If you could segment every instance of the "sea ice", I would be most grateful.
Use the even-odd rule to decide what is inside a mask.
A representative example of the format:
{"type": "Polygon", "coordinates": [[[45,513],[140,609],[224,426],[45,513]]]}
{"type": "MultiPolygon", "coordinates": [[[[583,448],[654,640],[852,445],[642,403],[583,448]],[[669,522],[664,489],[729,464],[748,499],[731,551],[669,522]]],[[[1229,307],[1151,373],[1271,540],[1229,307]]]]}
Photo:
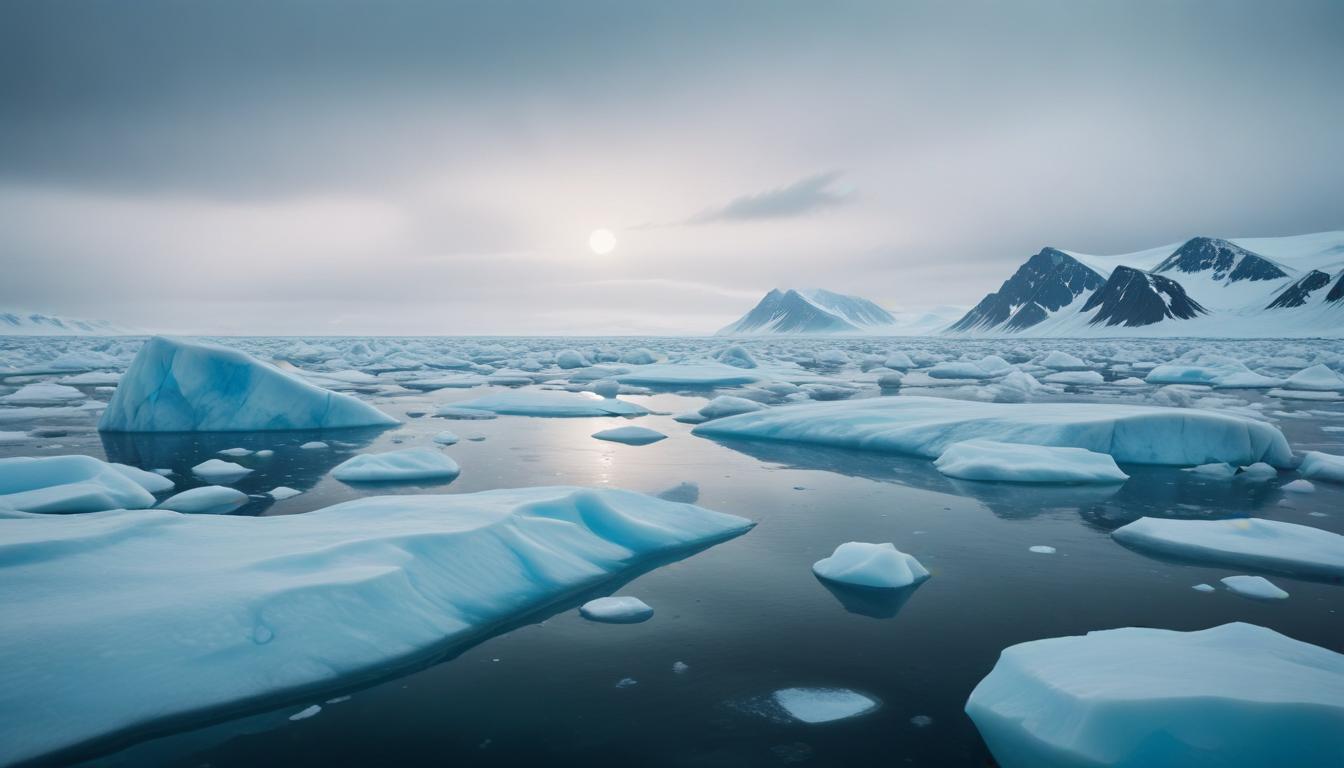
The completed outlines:
{"type": "Polygon", "coordinates": [[[613,398],[602,398],[590,393],[543,390],[502,392],[487,395],[471,400],[453,403],[455,408],[482,411],[503,415],[554,417],[637,416],[648,414],[648,410],[636,404],[613,398]]]}
{"type": "Polygon", "coordinates": [[[879,704],[875,699],[852,690],[836,688],[788,688],[776,691],[773,695],[774,702],[793,718],[804,723],[817,724],[846,719],[866,714],[876,709],[879,704]]]}
{"type": "Polygon", "coordinates": [[[370,405],[351,396],[332,392],[235,350],[208,344],[156,337],[144,343],[124,375],[98,425],[101,431],[123,432],[246,431],[331,428],[365,426],[391,426],[398,422],[370,405]]]}
{"type": "Polygon", "coordinates": [[[1337,765],[1344,750],[1344,655],[1292,639],[1262,627],[1237,622],[1191,633],[1145,628],[1123,628],[1027,642],[1005,649],[994,668],[971,693],[965,708],[1000,766],[1007,768],[1075,768],[1081,766],[1108,766],[1115,768],[1248,768],[1337,765]]]}
{"type": "Polygon", "coordinates": [[[130,477],[117,467],[88,456],[70,455],[35,458],[19,457],[0,459],[0,507],[34,513],[83,513],[114,509],[143,509],[154,505],[154,497],[139,479],[130,477]]]}
{"type": "Polygon", "coordinates": [[[744,413],[764,410],[767,406],[755,401],[746,398],[728,395],[721,395],[712,399],[698,410],[699,415],[707,419],[717,419],[744,413]]]}
{"type": "Polygon", "coordinates": [[[1256,373],[1234,358],[1212,354],[1203,354],[1188,362],[1176,361],[1155,367],[1147,374],[1146,381],[1151,384],[1200,384],[1228,388],[1265,388],[1276,387],[1283,383],[1281,379],[1277,379],[1256,373]]]}
{"type": "Polygon", "coordinates": [[[614,596],[594,599],[583,604],[580,608],[580,613],[589,620],[607,623],[636,623],[645,621],[652,617],[654,610],[640,599],[630,596],[614,596]]]}
{"type": "Polygon", "coordinates": [[[309,441],[300,445],[299,448],[303,450],[324,450],[330,448],[329,444],[323,441],[309,441]]]}
{"type": "Polygon", "coordinates": [[[832,555],[815,562],[812,570],[817,576],[832,582],[853,586],[888,589],[907,587],[921,582],[929,577],[929,573],[915,557],[898,550],[890,543],[847,542],[838,546],[832,555]]]}
{"type": "Polygon", "coordinates": [[[1236,468],[1225,462],[1211,462],[1213,463],[1204,464],[1188,469],[1189,472],[1207,477],[1219,479],[1228,479],[1232,477],[1236,474],[1236,468]]]}
{"type": "Polygon", "coordinates": [[[192,467],[192,473],[208,482],[217,483],[226,483],[235,481],[253,472],[253,470],[234,463],[216,459],[210,459],[192,467]]]}
{"type": "Polygon", "coordinates": [[[1057,350],[1052,350],[1037,363],[1043,367],[1061,371],[1076,371],[1088,369],[1088,364],[1076,356],[1057,350]]]}
{"type": "Polygon", "coordinates": [[[1089,371],[1060,371],[1046,375],[1042,380],[1047,383],[1074,385],[1099,385],[1104,383],[1104,377],[1100,372],[1089,371]]]}
{"type": "Polygon", "coordinates": [[[486,420],[498,418],[495,413],[469,408],[464,408],[451,404],[440,406],[436,412],[435,417],[458,420],[486,420]]]}
{"type": "Polygon", "coordinates": [[[1280,490],[1291,493],[1314,493],[1316,489],[1314,485],[1309,481],[1304,479],[1297,479],[1287,483],[1280,487],[1280,490]]]}
{"type": "Polygon", "coordinates": [[[1344,483],[1344,457],[1334,455],[1316,451],[1307,451],[1297,471],[1305,477],[1317,480],[1338,483],[1344,483]]]}
{"type": "Polygon", "coordinates": [[[350,458],[334,468],[331,473],[334,478],[345,482],[402,482],[422,480],[439,480],[455,478],[460,472],[458,464],[447,455],[429,448],[413,448],[403,450],[372,454],[361,454],[350,458]]]}
{"type": "Polygon", "coordinates": [[[245,505],[249,498],[245,493],[225,486],[211,485],[191,489],[179,493],[160,503],[158,508],[184,513],[212,515],[225,515],[245,505]]]}
{"type": "Polygon", "coordinates": [[[1231,567],[1241,567],[1306,576],[1333,578],[1344,578],[1344,536],[1319,529],[1291,523],[1253,518],[1218,520],[1181,520],[1144,517],[1113,531],[1112,537],[1124,545],[1147,552],[1231,567]]]}
{"type": "Polygon", "coordinates": [[[363,498],[299,515],[205,517],[161,510],[104,512],[78,516],[26,516],[2,521],[6,531],[0,574],[6,593],[0,609],[0,764],[26,762],[58,750],[171,718],[300,691],[316,692],[442,652],[447,644],[475,640],[504,622],[677,552],[713,543],[746,532],[752,523],[742,518],[620,490],[541,487],[451,495],[406,495],[363,498]]]}
{"type": "Polygon", "coordinates": [[[591,436],[597,439],[639,446],[657,442],[666,438],[665,434],[649,428],[631,425],[603,430],[595,433],[591,436]]]}
{"type": "Polygon", "coordinates": [[[278,501],[294,497],[303,492],[286,486],[278,486],[268,493],[274,500],[278,501]]]}
{"type": "Polygon", "coordinates": [[[448,430],[444,430],[439,432],[432,437],[432,441],[437,444],[450,446],[459,442],[459,437],[454,433],[448,430]]]}
{"type": "Polygon", "coordinates": [[[1292,452],[1282,433],[1273,425],[1238,415],[1201,410],[1099,403],[1059,403],[1027,404],[972,402],[943,398],[896,396],[782,406],[707,422],[692,430],[697,435],[794,442],[937,457],[952,444],[974,439],[1049,446],[1081,448],[1109,455],[1118,462],[1191,466],[1215,461],[1245,464],[1260,461],[1283,467],[1292,465],[1292,452]]]}
{"type": "Polygon", "coordinates": [[[635,367],[628,372],[613,376],[621,383],[651,386],[715,387],[748,384],[765,378],[742,368],[721,363],[677,364],[661,363],[635,367]]]}
{"type": "Polygon", "coordinates": [[[1254,599],[1269,600],[1286,599],[1290,594],[1263,577],[1246,575],[1224,577],[1221,581],[1231,592],[1254,599]]]}
{"type": "Polygon", "coordinates": [[[1034,545],[1029,547],[1030,552],[1038,554],[1055,554],[1057,550],[1055,547],[1044,545],[1034,545]]]}
{"type": "Polygon", "coordinates": [[[1328,391],[1344,391],[1344,377],[1323,364],[1317,364],[1299,371],[1291,376],[1284,382],[1283,386],[1288,389],[1328,391]]]}
{"type": "Polygon", "coordinates": [[[24,405],[37,406],[66,404],[72,401],[87,399],[85,395],[79,390],[72,387],[50,382],[38,382],[25,385],[15,392],[0,397],[0,403],[8,405],[24,405]]]}
{"type": "Polygon", "coordinates": [[[147,471],[124,464],[110,462],[109,466],[151,493],[159,493],[171,490],[175,487],[175,483],[160,473],[147,471]]]}
{"type": "Polygon", "coordinates": [[[1125,481],[1128,477],[1117,465],[1110,455],[1080,448],[1004,443],[987,440],[970,440],[950,445],[933,464],[944,475],[968,480],[1037,483],[1113,483],[1125,481]]]}

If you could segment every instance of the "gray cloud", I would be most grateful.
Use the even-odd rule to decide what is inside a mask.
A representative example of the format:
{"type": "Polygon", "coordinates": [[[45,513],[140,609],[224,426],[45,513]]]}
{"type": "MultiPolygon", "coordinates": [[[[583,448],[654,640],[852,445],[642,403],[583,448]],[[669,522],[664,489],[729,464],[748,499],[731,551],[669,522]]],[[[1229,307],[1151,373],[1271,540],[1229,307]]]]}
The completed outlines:
{"type": "Polygon", "coordinates": [[[722,221],[734,221],[781,218],[803,215],[842,204],[850,198],[850,194],[835,191],[832,187],[842,174],[839,170],[807,176],[786,186],[754,194],[741,196],[720,207],[707,210],[689,219],[687,223],[698,224],[722,221]]]}

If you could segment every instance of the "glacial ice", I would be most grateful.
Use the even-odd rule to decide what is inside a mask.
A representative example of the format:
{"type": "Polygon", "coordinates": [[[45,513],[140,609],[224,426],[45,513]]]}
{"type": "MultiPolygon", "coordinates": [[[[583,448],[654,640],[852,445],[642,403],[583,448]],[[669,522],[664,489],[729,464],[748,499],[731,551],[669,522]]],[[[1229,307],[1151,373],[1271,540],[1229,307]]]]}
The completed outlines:
{"type": "Polygon", "coordinates": [[[1190,466],[1216,461],[1242,464],[1263,461],[1282,468],[1292,465],[1292,453],[1282,433],[1272,425],[1245,417],[1212,411],[1103,403],[1060,403],[1026,404],[974,402],[930,397],[895,396],[784,406],[707,422],[694,428],[693,435],[810,443],[836,447],[911,454],[933,458],[941,455],[951,444],[973,439],[1062,447],[1074,447],[1111,455],[1117,462],[1190,466]]]}
{"type": "Polygon", "coordinates": [[[1182,520],[1145,517],[1112,531],[1112,537],[1124,545],[1146,552],[1230,567],[1239,567],[1313,577],[1344,578],[1344,536],[1319,529],[1292,523],[1254,518],[1218,520],[1182,520]]]}
{"type": "Polygon", "coordinates": [[[1298,641],[1259,626],[1234,623],[1194,632],[1129,627],[1026,642],[1005,649],[991,672],[972,691],[965,709],[1002,768],[1076,768],[1080,766],[1108,766],[1114,768],[1248,768],[1337,765],[1344,752],[1344,655],[1298,641]]]}
{"type": "Polygon", "coordinates": [[[1006,443],[978,439],[951,444],[933,463],[943,475],[969,480],[1032,483],[1117,483],[1129,479],[1110,455],[1072,447],[1059,447],[1006,443]]]}
{"type": "Polygon", "coordinates": [[[224,486],[210,485],[190,489],[174,495],[159,504],[158,508],[183,513],[213,515],[225,515],[245,505],[249,498],[246,493],[224,486]]]}
{"type": "Polygon", "coordinates": [[[632,425],[602,430],[592,434],[592,437],[601,440],[638,446],[650,444],[665,439],[667,435],[652,429],[639,426],[632,425]]]}
{"type": "Polygon", "coordinates": [[[1263,577],[1247,575],[1227,576],[1220,580],[1229,590],[1237,594],[1254,599],[1267,600],[1287,599],[1290,594],[1263,577]]]}
{"type": "MultiPolygon", "coordinates": [[[[542,390],[510,391],[486,395],[472,400],[453,403],[453,408],[488,412],[493,414],[544,417],[638,416],[648,414],[648,410],[636,404],[613,398],[602,398],[589,393],[542,390]]],[[[439,415],[444,415],[441,408],[439,415]]]]}
{"type": "Polygon", "coordinates": [[[654,610],[640,599],[632,596],[613,596],[594,599],[583,604],[580,608],[581,615],[590,620],[607,623],[637,623],[645,621],[652,617],[654,610]]]}
{"type": "Polygon", "coordinates": [[[436,450],[427,448],[413,448],[382,453],[357,455],[341,463],[331,471],[332,476],[344,482],[408,482],[422,480],[450,480],[460,474],[460,467],[452,458],[436,450]]]}
{"type": "Polygon", "coordinates": [[[540,487],[455,495],[413,495],[363,498],[300,515],[259,517],[185,515],[162,510],[101,512],[77,517],[31,515],[8,519],[0,557],[0,580],[6,591],[0,610],[0,763],[23,762],[127,729],[190,713],[320,688],[438,653],[448,644],[477,639],[502,623],[670,553],[709,544],[743,533],[752,525],[742,518],[620,490],[540,487]]]}
{"type": "Polygon", "coordinates": [[[115,466],[89,456],[69,455],[36,458],[20,457],[0,459],[0,507],[34,513],[82,513],[122,508],[129,509],[143,509],[154,505],[154,497],[137,478],[132,478],[115,466]]]}
{"type": "Polygon", "coordinates": [[[125,373],[99,423],[99,430],[111,432],[245,431],[309,429],[395,425],[397,421],[352,396],[331,392],[234,349],[184,340],[155,337],[144,343],[125,373]]]}
{"type": "Polygon", "coordinates": [[[914,556],[900,551],[891,543],[846,542],[838,546],[831,555],[814,563],[813,571],[818,577],[837,583],[851,586],[886,589],[895,589],[918,584],[929,577],[929,573],[914,556]]]}

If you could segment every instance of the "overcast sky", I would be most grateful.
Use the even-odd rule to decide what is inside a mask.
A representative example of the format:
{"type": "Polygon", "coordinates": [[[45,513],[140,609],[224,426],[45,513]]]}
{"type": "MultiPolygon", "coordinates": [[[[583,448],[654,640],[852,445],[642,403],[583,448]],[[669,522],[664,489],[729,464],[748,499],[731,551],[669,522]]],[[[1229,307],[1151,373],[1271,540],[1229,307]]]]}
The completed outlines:
{"type": "Polygon", "coordinates": [[[0,4],[0,306],[106,319],[152,330],[213,333],[702,333],[730,322],[771,287],[828,287],[904,310],[976,302],[1044,244],[1091,253],[1123,253],[1197,235],[1268,236],[1344,228],[1344,2],[1278,2],[747,2],[451,2],[8,0],[0,4]],[[611,228],[619,245],[605,257],[590,252],[587,237],[596,228],[611,228]]]}

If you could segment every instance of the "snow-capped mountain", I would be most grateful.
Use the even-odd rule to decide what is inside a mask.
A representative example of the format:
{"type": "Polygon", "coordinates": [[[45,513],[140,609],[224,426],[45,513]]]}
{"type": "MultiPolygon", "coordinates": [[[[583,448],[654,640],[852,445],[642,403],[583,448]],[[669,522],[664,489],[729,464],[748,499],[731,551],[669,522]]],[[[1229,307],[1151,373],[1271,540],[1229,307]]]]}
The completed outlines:
{"type": "Polygon", "coordinates": [[[1201,336],[1205,337],[1344,336],[1344,231],[1287,237],[1226,240],[1204,237],[1120,256],[1098,256],[1047,248],[1030,258],[999,288],[948,328],[949,333],[967,335],[1082,336],[1201,336]]]}
{"type": "Polygon", "coordinates": [[[138,335],[142,332],[105,321],[69,318],[39,313],[20,311],[0,311],[0,336],[10,335],[41,336],[93,335],[98,336],[138,335]]]}
{"type": "Polygon", "coordinates": [[[755,307],[736,322],[720,330],[717,335],[786,334],[854,334],[867,333],[896,325],[896,319],[888,312],[870,300],[823,290],[774,289],[767,293],[755,307]]]}

